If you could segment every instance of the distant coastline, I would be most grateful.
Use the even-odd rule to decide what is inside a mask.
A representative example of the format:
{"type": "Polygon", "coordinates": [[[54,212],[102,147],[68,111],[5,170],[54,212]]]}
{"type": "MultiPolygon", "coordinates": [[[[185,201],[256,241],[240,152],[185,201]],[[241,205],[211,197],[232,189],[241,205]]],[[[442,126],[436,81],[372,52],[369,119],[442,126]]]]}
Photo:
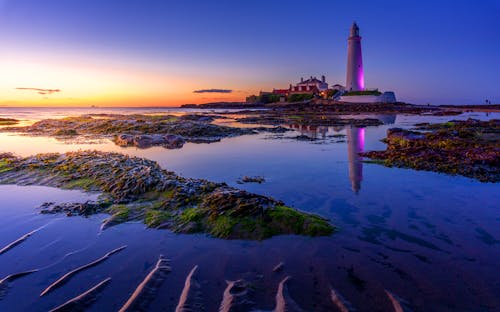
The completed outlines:
{"type": "MultiPolygon", "coordinates": [[[[0,105],[0,109],[18,109],[20,108],[27,109],[99,109],[172,109],[180,108],[187,109],[248,109],[271,108],[306,105],[313,101],[307,101],[305,102],[298,102],[290,103],[286,102],[282,103],[271,103],[267,104],[261,103],[233,102],[212,102],[196,104],[183,104],[175,106],[170,106],[166,105],[162,106],[34,106],[0,105]]],[[[469,109],[481,111],[500,111],[500,104],[414,104],[402,102],[398,104],[410,105],[418,107],[423,107],[425,106],[437,108],[445,108],[449,109],[453,108],[462,109],[469,109]]],[[[328,105],[344,104],[348,105],[350,104],[328,100],[318,100],[322,102],[329,101],[328,105]]],[[[366,104],[361,103],[353,105],[372,105],[367,103],[366,104]]]]}
{"type": "MultiPolygon", "coordinates": [[[[310,100],[312,101],[289,103],[270,103],[266,104],[262,103],[232,102],[214,102],[198,104],[184,104],[180,106],[180,108],[205,109],[238,109],[279,108],[302,107],[306,107],[310,105],[316,105],[333,106],[338,105],[369,106],[374,104],[366,103],[352,104],[344,103],[332,100],[310,100]]],[[[424,105],[404,103],[397,103],[401,105],[420,107],[429,107],[447,109],[452,109],[491,112],[500,112],[500,104],[466,104],[462,105],[458,104],[454,104],[434,105],[430,104],[424,105]]]]}

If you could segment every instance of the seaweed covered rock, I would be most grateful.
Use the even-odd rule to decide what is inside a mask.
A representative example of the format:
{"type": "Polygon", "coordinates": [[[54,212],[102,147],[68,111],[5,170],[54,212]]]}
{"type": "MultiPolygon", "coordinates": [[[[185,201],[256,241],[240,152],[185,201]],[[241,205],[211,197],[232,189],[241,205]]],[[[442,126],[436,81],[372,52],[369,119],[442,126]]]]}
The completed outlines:
{"type": "Polygon", "coordinates": [[[13,132],[21,132],[33,135],[43,135],[57,137],[63,139],[67,137],[81,136],[98,139],[103,138],[111,138],[118,146],[136,146],[140,148],[145,148],[156,145],[168,148],[181,148],[185,142],[204,143],[216,142],[226,137],[257,133],[255,129],[248,129],[224,126],[213,124],[214,116],[198,115],[186,115],[182,116],[164,115],[131,115],[109,114],[92,114],[75,117],[69,117],[58,119],[47,119],[36,122],[30,126],[2,128],[2,131],[13,132]]]}
{"type": "Polygon", "coordinates": [[[19,120],[11,118],[0,118],[0,126],[7,126],[14,125],[20,122],[19,121],[19,120]]]}
{"type": "Polygon", "coordinates": [[[69,215],[86,215],[108,211],[112,216],[103,224],[103,228],[131,220],[142,220],[150,227],[166,228],[179,233],[205,232],[219,238],[244,239],[262,239],[281,234],[294,234],[315,236],[331,234],[334,229],[326,219],[287,207],[281,202],[268,197],[251,193],[231,187],[224,183],[216,183],[205,180],[184,178],[163,169],[154,161],[120,154],[94,151],[81,151],[62,154],[41,154],[21,159],[11,154],[0,154],[0,183],[31,185],[42,185],[102,192],[101,199],[97,202],[56,204],[48,203],[41,206],[42,213],[65,213],[69,215]]]}
{"type": "Polygon", "coordinates": [[[158,134],[150,135],[143,134],[141,135],[122,134],[115,136],[114,141],[117,145],[122,146],[136,146],[140,148],[147,148],[153,146],[160,145],[165,147],[171,149],[181,148],[186,142],[182,136],[171,134],[162,135],[158,134]]]}
{"type": "Polygon", "coordinates": [[[399,129],[389,129],[385,141],[388,148],[384,151],[372,151],[361,155],[374,159],[381,160],[384,165],[455,174],[473,178],[483,182],[500,182],[500,120],[481,121],[470,119],[465,121],[454,121],[438,124],[418,124],[415,131],[399,129]]]}
{"type": "Polygon", "coordinates": [[[361,127],[372,126],[378,126],[383,124],[383,122],[375,118],[342,118],[336,113],[316,111],[312,110],[303,111],[285,110],[274,110],[270,111],[266,111],[252,112],[252,115],[236,119],[238,122],[246,124],[277,125],[281,125],[285,124],[292,125],[323,126],[341,126],[352,125],[361,127]]]}

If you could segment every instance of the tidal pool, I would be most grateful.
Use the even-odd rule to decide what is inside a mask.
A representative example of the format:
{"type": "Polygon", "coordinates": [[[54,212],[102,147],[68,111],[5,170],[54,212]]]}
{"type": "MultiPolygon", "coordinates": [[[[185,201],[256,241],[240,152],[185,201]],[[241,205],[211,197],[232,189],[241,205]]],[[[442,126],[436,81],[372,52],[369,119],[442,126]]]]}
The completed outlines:
{"type": "MultiPolygon", "coordinates": [[[[100,232],[100,225],[106,215],[96,215],[89,218],[38,214],[36,207],[46,201],[79,202],[94,198],[98,195],[36,186],[0,186],[0,249],[32,230],[39,230],[20,244],[0,255],[0,279],[10,274],[33,269],[41,270],[9,283],[0,300],[0,311],[47,311],[78,295],[108,277],[112,279],[90,311],[118,310],[152,268],[161,254],[170,259],[172,268],[151,304],[150,309],[172,311],[177,304],[187,275],[198,264],[204,306],[207,311],[218,310],[227,281],[244,278],[255,286],[255,300],[259,309],[272,310],[279,282],[287,275],[293,277],[289,284],[290,295],[306,311],[331,311],[330,286],[338,291],[360,311],[388,311],[392,306],[384,290],[388,290],[407,300],[414,311],[494,311],[500,309],[500,203],[499,184],[483,183],[466,178],[429,172],[384,167],[362,162],[356,152],[384,148],[381,140],[390,126],[411,127],[415,122],[444,121],[463,117],[385,116],[388,124],[378,127],[356,128],[301,127],[290,125],[295,131],[279,135],[266,133],[225,139],[213,144],[186,144],[182,149],[170,150],[159,147],[147,149],[121,148],[106,140],[93,144],[67,144],[50,138],[0,134],[0,152],[14,152],[22,156],[43,152],[60,152],[82,149],[95,149],[120,152],[156,160],[164,167],[185,176],[219,181],[260,194],[270,195],[294,207],[330,218],[340,231],[329,237],[278,236],[261,242],[213,239],[205,235],[177,235],[168,231],[147,229],[141,223],[125,223],[100,232]],[[43,297],[38,296],[44,289],[68,271],[97,259],[109,251],[124,245],[128,247],[104,262],[76,275],[66,284],[43,297]],[[266,182],[259,184],[236,184],[243,175],[265,177],[266,182]],[[280,261],[285,263],[282,271],[273,273],[273,269],[280,261]],[[295,139],[300,134],[317,139],[312,141],[295,139]]],[[[472,114],[475,118],[499,118],[494,115],[472,114]]]]}

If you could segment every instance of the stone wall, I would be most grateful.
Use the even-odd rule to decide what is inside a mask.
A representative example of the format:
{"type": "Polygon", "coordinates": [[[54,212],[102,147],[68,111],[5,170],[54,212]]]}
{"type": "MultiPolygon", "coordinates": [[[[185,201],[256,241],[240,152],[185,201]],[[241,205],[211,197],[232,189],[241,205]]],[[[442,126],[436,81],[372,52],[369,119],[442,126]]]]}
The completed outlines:
{"type": "Polygon", "coordinates": [[[345,96],[341,96],[338,101],[342,102],[353,103],[396,103],[396,98],[394,92],[384,92],[383,94],[378,96],[374,95],[367,95],[345,96]]]}

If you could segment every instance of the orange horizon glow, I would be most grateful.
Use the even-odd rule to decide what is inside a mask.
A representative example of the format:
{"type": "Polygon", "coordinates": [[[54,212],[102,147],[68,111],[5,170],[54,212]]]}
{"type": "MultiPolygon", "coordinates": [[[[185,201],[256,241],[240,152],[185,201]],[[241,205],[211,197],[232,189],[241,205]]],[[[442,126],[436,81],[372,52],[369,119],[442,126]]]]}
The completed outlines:
{"type": "Polygon", "coordinates": [[[15,62],[10,58],[0,58],[0,67],[2,71],[0,78],[0,107],[87,107],[91,106],[112,107],[178,106],[184,104],[198,104],[210,102],[237,102],[244,101],[247,95],[255,93],[260,89],[256,86],[243,91],[239,90],[237,84],[227,85],[228,79],[215,75],[197,75],[195,82],[190,77],[192,70],[180,68],[175,66],[156,70],[143,65],[134,67],[127,64],[114,64],[106,66],[80,60],[53,60],[49,59],[43,62],[38,59],[26,58],[17,55],[15,62]],[[234,90],[230,93],[194,93],[193,90],[218,88],[222,87],[234,90]],[[32,90],[27,90],[31,88],[61,90],[50,94],[32,90]]]}

